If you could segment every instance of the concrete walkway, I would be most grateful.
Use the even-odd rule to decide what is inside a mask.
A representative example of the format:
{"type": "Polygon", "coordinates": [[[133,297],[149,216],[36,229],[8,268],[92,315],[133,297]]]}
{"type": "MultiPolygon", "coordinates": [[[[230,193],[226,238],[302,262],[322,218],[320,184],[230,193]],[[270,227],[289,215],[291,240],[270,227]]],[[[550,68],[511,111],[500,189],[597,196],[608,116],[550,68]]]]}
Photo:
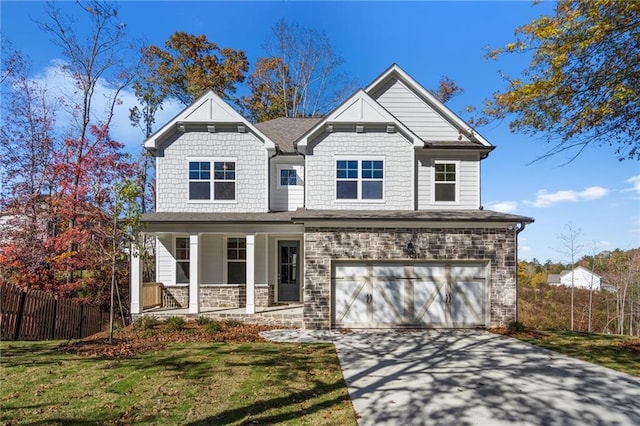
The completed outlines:
{"type": "Polygon", "coordinates": [[[345,333],[334,331],[279,330],[265,333],[265,337],[277,341],[318,342],[334,342],[353,404],[361,425],[628,425],[640,425],[640,379],[536,347],[514,339],[481,331],[464,330],[380,331],[356,331],[345,333]]]}

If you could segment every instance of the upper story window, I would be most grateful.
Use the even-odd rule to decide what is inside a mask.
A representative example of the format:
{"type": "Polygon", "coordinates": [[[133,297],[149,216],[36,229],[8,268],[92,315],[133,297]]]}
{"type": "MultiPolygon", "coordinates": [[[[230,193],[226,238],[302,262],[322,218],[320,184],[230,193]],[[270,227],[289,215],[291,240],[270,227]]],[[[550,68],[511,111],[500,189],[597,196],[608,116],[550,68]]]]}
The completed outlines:
{"type": "Polygon", "coordinates": [[[235,200],[236,176],[236,165],[235,161],[216,161],[214,164],[214,200],[235,200]]]}
{"type": "Polygon", "coordinates": [[[434,183],[434,202],[453,202],[457,201],[458,169],[456,162],[436,162],[434,165],[435,172],[434,183]]]}
{"type": "Polygon", "coordinates": [[[360,160],[352,159],[340,159],[336,161],[336,198],[339,200],[383,200],[384,176],[384,161],[381,159],[364,159],[360,160]]]}
{"type": "Polygon", "coordinates": [[[280,169],[279,184],[281,186],[294,186],[298,184],[296,170],[294,169],[280,169]]]}
{"type": "Polygon", "coordinates": [[[189,161],[189,200],[203,200],[226,201],[232,201],[236,199],[236,161],[225,159],[214,159],[210,160],[189,161]]]}
{"type": "Polygon", "coordinates": [[[210,162],[191,161],[193,162],[189,162],[189,200],[210,200],[210,162]]]}

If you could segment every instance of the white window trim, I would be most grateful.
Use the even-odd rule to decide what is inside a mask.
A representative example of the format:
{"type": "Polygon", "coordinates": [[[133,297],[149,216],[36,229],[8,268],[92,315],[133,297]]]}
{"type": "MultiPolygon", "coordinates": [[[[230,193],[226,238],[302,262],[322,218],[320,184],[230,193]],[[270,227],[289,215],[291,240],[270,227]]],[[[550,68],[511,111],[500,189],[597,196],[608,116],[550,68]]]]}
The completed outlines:
{"type": "Polygon", "coordinates": [[[301,186],[301,178],[300,174],[294,165],[278,165],[276,169],[277,171],[276,179],[277,181],[277,188],[281,189],[285,189],[291,187],[296,187],[301,186]],[[281,170],[293,170],[296,174],[296,185],[281,185],[281,170]]]}
{"type": "Polygon", "coordinates": [[[229,235],[225,235],[223,239],[223,248],[222,252],[223,254],[222,258],[223,262],[223,285],[230,285],[234,286],[243,284],[229,284],[228,279],[228,264],[230,261],[236,263],[244,263],[246,267],[247,260],[241,261],[243,260],[228,260],[228,240],[231,238],[245,238],[245,251],[246,249],[246,235],[241,235],[231,234],[229,235]]]}
{"type": "Polygon", "coordinates": [[[431,196],[433,204],[442,205],[460,205],[460,161],[458,160],[433,160],[431,170],[432,168],[431,181],[431,196]],[[436,164],[454,164],[456,169],[455,184],[455,201],[436,201],[436,164]]]}
{"type": "MultiPolygon", "coordinates": [[[[186,190],[188,204],[238,204],[238,162],[236,157],[187,157],[187,192],[186,190]],[[210,199],[206,200],[192,200],[188,199],[189,193],[188,185],[191,180],[189,178],[189,162],[210,162],[210,199]],[[214,178],[214,162],[234,162],[236,166],[234,183],[235,183],[234,189],[235,191],[233,200],[214,200],[214,189],[216,180],[214,178]]],[[[223,181],[219,180],[216,182],[232,182],[230,181],[223,181]]]]}
{"type": "MultiPolygon", "coordinates": [[[[333,163],[333,175],[334,197],[334,201],[338,203],[378,204],[386,203],[386,184],[387,177],[386,160],[386,156],[334,156],[333,163]],[[362,184],[363,180],[362,175],[362,161],[383,161],[382,199],[362,199],[362,184]],[[357,198],[351,199],[339,199],[337,196],[337,184],[338,180],[337,176],[337,161],[358,161],[357,192],[357,198]]],[[[377,179],[367,179],[367,181],[377,181],[377,179]]],[[[350,181],[354,179],[346,179],[350,181]]]]}

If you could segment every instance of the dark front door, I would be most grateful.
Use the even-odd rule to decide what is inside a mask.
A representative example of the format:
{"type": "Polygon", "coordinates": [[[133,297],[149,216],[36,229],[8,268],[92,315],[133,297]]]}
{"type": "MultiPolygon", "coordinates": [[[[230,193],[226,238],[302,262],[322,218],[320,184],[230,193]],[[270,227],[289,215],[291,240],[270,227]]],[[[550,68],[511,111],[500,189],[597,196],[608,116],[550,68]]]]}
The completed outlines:
{"type": "Polygon", "coordinates": [[[300,301],[300,261],[299,257],[300,241],[278,241],[278,300],[282,302],[296,302],[300,301]]]}

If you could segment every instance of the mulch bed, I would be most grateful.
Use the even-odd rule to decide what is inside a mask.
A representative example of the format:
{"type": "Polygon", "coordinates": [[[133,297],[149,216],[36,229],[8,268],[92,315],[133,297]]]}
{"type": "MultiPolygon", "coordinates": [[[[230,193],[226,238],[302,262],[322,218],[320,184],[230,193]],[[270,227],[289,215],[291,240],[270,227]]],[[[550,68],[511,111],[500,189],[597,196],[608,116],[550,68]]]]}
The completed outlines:
{"type": "Polygon", "coordinates": [[[487,331],[497,334],[513,337],[527,337],[539,339],[547,337],[544,333],[536,330],[509,331],[505,326],[500,328],[496,327],[497,328],[488,328],[487,331]]]}
{"type": "Polygon", "coordinates": [[[638,353],[640,354],[640,339],[636,339],[634,340],[629,340],[616,343],[615,345],[620,347],[626,350],[638,353]]]}
{"type": "Polygon", "coordinates": [[[233,343],[262,342],[267,341],[258,334],[268,330],[280,328],[272,326],[249,324],[229,324],[221,323],[221,331],[208,331],[205,325],[200,325],[194,322],[187,322],[183,328],[177,330],[169,327],[164,323],[160,323],[146,329],[134,326],[129,326],[114,333],[110,344],[108,332],[102,332],[77,341],[62,345],[58,348],[61,352],[83,356],[92,357],[121,358],[130,358],[149,351],[158,351],[174,343],[211,342],[233,343]]]}

